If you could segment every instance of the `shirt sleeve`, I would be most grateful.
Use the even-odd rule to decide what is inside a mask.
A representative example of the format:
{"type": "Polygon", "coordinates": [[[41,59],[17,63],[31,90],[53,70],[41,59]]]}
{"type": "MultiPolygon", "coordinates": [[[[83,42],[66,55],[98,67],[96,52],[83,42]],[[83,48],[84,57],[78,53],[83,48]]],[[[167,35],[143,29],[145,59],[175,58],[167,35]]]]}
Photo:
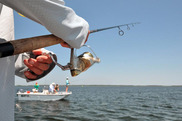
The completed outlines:
{"type": "Polygon", "coordinates": [[[65,4],[63,0],[0,0],[0,2],[8,6],[27,17],[32,20],[39,23],[47,28],[51,33],[60,38],[61,38],[71,46],[71,47],[76,48],[80,48],[85,43],[89,29],[89,26],[87,22],[83,18],[78,16],[72,9],[64,5],[65,4]]]}

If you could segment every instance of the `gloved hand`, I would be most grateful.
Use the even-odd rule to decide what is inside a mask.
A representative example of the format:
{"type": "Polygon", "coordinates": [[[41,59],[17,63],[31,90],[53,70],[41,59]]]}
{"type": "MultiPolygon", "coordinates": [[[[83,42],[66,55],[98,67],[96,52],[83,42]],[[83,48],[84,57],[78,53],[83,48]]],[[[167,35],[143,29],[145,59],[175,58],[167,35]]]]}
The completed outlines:
{"type": "Polygon", "coordinates": [[[44,75],[43,73],[49,69],[51,63],[53,62],[51,58],[48,53],[43,53],[41,49],[36,49],[38,50],[33,50],[32,52],[35,56],[35,58],[31,58],[27,59],[24,60],[24,64],[30,69],[24,72],[25,77],[31,80],[38,79],[38,76],[44,75]]]}

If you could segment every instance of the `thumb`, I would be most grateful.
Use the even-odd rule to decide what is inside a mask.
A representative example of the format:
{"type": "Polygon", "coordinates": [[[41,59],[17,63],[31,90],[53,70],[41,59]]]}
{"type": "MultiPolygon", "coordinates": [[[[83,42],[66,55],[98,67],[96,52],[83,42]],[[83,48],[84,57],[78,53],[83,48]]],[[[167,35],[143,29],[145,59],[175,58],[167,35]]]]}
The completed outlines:
{"type": "Polygon", "coordinates": [[[62,42],[60,43],[62,47],[70,48],[70,47],[66,42],[62,42]]]}

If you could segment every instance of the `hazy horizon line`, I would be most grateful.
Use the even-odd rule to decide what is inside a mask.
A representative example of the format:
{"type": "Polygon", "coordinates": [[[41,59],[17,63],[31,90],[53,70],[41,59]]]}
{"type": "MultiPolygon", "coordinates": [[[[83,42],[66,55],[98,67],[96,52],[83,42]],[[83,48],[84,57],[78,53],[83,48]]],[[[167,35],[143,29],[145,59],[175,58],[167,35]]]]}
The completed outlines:
{"type": "MultiPolygon", "coordinates": [[[[101,84],[91,85],[87,84],[89,85],[86,84],[82,84],[84,85],[68,85],[71,86],[124,86],[122,87],[129,86],[154,86],[158,87],[163,86],[172,86],[181,87],[182,85],[107,85],[101,84]]],[[[14,85],[17,86],[35,86],[33,85],[14,85]]],[[[46,84],[45,85],[39,84],[39,86],[50,86],[46,84]]],[[[64,85],[58,85],[61,86],[66,86],[64,85]]]]}

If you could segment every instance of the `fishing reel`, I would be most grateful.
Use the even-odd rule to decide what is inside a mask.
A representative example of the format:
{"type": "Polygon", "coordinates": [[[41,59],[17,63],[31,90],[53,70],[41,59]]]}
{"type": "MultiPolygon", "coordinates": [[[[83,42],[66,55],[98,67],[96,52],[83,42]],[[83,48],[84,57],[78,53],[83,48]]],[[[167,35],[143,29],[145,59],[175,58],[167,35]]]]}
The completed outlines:
{"type": "Polygon", "coordinates": [[[91,46],[85,45],[84,46],[89,48],[92,52],[93,53],[88,52],[84,52],[84,53],[78,56],[76,54],[76,49],[72,48],[71,47],[70,63],[68,63],[68,64],[64,66],[55,61],[52,54],[50,52],[49,54],[54,63],[63,70],[65,71],[66,70],[70,70],[72,76],[74,77],[78,75],[82,72],[86,71],[89,68],[95,63],[99,63],[100,61],[100,60],[96,55],[92,49],[89,47],[91,46]],[[94,53],[95,57],[93,55],[94,53]]]}

